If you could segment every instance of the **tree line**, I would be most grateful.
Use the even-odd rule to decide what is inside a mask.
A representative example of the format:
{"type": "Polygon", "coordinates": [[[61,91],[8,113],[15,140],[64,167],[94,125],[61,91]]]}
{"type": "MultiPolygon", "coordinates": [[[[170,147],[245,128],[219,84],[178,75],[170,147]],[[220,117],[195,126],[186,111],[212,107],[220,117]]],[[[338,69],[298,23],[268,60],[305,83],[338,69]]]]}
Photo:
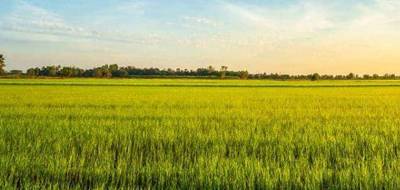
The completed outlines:
{"type": "Polygon", "coordinates": [[[393,74],[377,75],[379,74],[367,75],[369,74],[361,75],[351,73],[347,75],[321,75],[317,73],[306,75],[293,75],[273,73],[266,73],[250,74],[247,70],[237,71],[228,70],[228,66],[221,66],[218,70],[212,66],[209,66],[205,68],[200,68],[193,70],[179,68],[175,69],[144,68],[139,68],[132,66],[121,67],[116,64],[106,65],[89,69],[84,69],[76,67],[60,66],[47,66],[30,68],[25,72],[18,70],[12,70],[8,72],[5,71],[5,60],[4,56],[0,54],[0,75],[20,76],[33,77],[60,77],[67,78],[80,77],[91,78],[89,77],[98,78],[135,78],[133,77],[141,78],[161,78],[159,77],[172,78],[184,77],[197,78],[244,79],[255,79],[278,80],[353,80],[357,79],[374,80],[388,79],[393,80],[400,79],[400,77],[393,74]]]}
{"type": "Polygon", "coordinates": [[[83,69],[76,67],[47,66],[41,67],[31,68],[27,70],[25,74],[32,77],[38,77],[42,76],[47,77],[84,77],[107,78],[113,78],[146,77],[200,77],[223,78],[238,78],[247,79],[250,74],[246,71],[229,71],[226,66],[223,66],[218,70],[211,66],[204,68],[199,68],[195,70],[183,69],[178,68],[174,69],[144,68],[139,68],[131,66],[121,67],[116,64],[112,64],[110,65],[103,65],[103,66],[90,69],[83,69]]]}
{"type": "Polygon", "coordinates": [[[367,75],[369,74],[359,75],[352,73],[345,75],[321,75],[317,73],[305,75],[293,75],[273,73],[267,73],[251,74],[247,71],[236,71],[228,70],[228,67],[223,66],[219,69],[214,68],[213,66],[209,66],[206,68],[199,68],[195,70],[184,69],[176,68],[178,69],[139,68],[131,66],[124,67],[120,67],[116,64],[105,65],[91,69],[83,69],[75,67],[47,66],[39,68],[31,68],[27,70],[26,75],[36,77],[42,76],[49,77],[84,77],[109,78],[150,77],[180,77],[219,78],[256,79],[279,80],[347,80],[364,79],[368,80],[389,79],[393,80],[400,79],[400,77],[393,74],[377,75],[379,74],[367,75]]]}

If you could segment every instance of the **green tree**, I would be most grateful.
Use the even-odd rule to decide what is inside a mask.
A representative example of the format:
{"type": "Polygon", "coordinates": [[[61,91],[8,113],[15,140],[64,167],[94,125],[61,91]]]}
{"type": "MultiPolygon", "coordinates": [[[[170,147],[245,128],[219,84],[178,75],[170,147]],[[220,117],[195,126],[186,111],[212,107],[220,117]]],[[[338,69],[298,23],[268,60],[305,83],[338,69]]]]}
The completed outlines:
{"type": "Polygon", "coordinates": [[[320,75],[318,73],[314,73],[311,77],[312,82],[313,81],[316,81],[320,79],[320,75]]]}
{"type": "Polygon", "coordinates": [[[93,77],[95,77],[99,78],[103,77],[103,72],[102,68],[96,68],[93,73],[93,77]]]}
{"type": "Polygon", "coordinates": [[[220,73],[220,78],[223,79],[226,77],[226,73],[228,69],[228,67],[226,66],[221,66],[220,73]]]}
{"type": "Polygon", "coordinates": [[[113,72],[112,75],[114,77],[126,77],[130,74],[123,68],[121,68],[118,70],[113,72]]]}
{"type": "Polygon", "coordinates": [[[41,72],[40,68],[36,67],[37,68],[31,68],[27,70],[27,75],[31,77],[39,76],[40,74],[40,70],[41,72]]]}
{"type": "Polygon", "coordinates": [[[119,67],[117,64],[111,64],[110,66],[109,64],[109,69],[111,72],[116,71],[120,68],[119,67]]]}
{"type": "Polygon", "coordinates": [[[8,72],[11,74],[14,75],[21,75],[23,72],[20,70],[12,70],[8,72]]]}
{"type": "Polygon", "coordinates": [[[247,80],[249,75],[248,71],[240,71],[239,74],[240,79],[246,80],[246,78],[247,80]]]}
{"type": "Polygon", "coordinates": [[[109,65],[108,69],[109,71],[107,72],[111,73],[111,76],[115,76],[114,77],[118,75],[119,70],[119,66],[116,64],[111,64],[113,65],[109,65]]]}
{"type": "Polygon", "coordinates": [[[210,65],[209,67],[208,65],[207,72],[208,70],[207,76],[218,76],[218,71],[216,71],[214,67],[210,65]]]}
{"type": "Polygon", "coordinates": [[[27,73],[28,76],[36,76],[36,73],[34,68],[29,68],[26,73],[27,73]]]}
{"type": "Polygon", "coordinates": [[[63,67],[60,71],[60,75],[63,77],[70,77],[72,74],[71,69],[68,67],[63,67]]]}
{"type": "MultiPolygon", "coordinates": [[[[108,78],[112,77],[111,68],[107,63],[105,66],[104,64],[101,68],[102,73],[102,77],[104,77],[108,78]]],[[[113,68],[115,65],[112,65],[113,68]]]]}
{"type": "Polygon", "coordinates": [[[60,67],[58,66],[52,66],[48,67],[48,76],[52,76],[53,77],[57,76],[57,74],[59,70],[60,67]]]}
{"type": "Polygon", "coordinates": [[[354,73],[350,73],[345,77],[349,80],[351,80],[356,79],[356,75],[354,73]]]}
{"type": "Polygon", "coordinates": [[[0,75],[4,74],[5,72],[4,67],[6,66],[5,63],[5,59],[3,55],[1,53],[0,55],[0,75]]]}

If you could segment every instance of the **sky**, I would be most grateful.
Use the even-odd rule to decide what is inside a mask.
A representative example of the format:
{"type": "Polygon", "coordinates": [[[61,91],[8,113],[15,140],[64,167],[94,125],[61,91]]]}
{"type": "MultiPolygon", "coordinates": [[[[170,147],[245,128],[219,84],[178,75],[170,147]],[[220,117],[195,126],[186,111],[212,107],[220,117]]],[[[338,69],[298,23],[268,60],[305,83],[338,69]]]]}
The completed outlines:
{"type": "Polygon", "coordinates": [[[0,0],[0,54],[6,55],[8,70],[50,65],[75,66],[85,68],[90,68],[106,64],[118,64],[124,66],[194,69],[211,65],[217,68],[224,65],[233,70],[247,70],[253,73],[264,73],[306,74],[318,72],[324,74],[345,74],[352,72],[363,74],[400,73],[400,0],[394,0],[101,0],[0,0]]]}

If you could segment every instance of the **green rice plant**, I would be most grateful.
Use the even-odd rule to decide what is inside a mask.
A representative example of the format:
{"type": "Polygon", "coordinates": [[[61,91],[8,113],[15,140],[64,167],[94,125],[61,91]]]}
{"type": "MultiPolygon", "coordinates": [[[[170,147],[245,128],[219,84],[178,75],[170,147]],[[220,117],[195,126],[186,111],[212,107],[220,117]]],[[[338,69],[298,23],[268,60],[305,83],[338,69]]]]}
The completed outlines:
{"type": "Polygon", "coordinates": [[[400,90],[398,81],[336,81],[300,82],[191,80],[116,80],[84,79],[48,80],[0,80],[0,188],[5,189],[9,188],[38,189],[198,189],[398,189],[400,184],[400,90]]]}

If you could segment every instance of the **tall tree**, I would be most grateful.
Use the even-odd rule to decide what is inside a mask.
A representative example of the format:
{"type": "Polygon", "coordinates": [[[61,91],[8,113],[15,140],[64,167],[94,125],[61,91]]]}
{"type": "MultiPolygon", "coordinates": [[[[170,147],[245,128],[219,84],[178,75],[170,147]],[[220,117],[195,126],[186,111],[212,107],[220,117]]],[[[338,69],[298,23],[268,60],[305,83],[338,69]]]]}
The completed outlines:
{"type": "Polygon", "coordinates": [[[228,67],[226,66],[221,66],[220,73],[220,78],[223,79],[226,77],[226,73],[228,69],[228,67]]]}
{"type": "Polygon", "coordinates": [[[32,68],[28,69],[26,73],[27,73],[28,76],[33,77],[41,75],[40,74],[40,70],[41,72],[40,68],[36,67],[37,68],[32,68]]]}
{"type": "Polygon", "coordinates": [[[357,78],[355,74],[353,73],[349,73],[346,77],[347,79],[352,80],[357,78]]]}
{"type": "Polygon", "coordinates": [[[4,74],[5,72],[4,67],[6,66],[5,63],[5,59],[3,55],[1,53],[0,55],[0,75],[4,74]]]}
{"type": "Polygon", "coordinates": [[[314,73],[313,75],[312,73],[311,79],[312,81],[316,81],[320,79],[320,75],[318,73],[314,73]]]}
{"type": "Polygon", "coordinates": [[[246,71],[240,71],[239,74],[240,79],[246,80],[246,78],[247,80],[249,75],[248,71],[244,70],[246,71]]]}

